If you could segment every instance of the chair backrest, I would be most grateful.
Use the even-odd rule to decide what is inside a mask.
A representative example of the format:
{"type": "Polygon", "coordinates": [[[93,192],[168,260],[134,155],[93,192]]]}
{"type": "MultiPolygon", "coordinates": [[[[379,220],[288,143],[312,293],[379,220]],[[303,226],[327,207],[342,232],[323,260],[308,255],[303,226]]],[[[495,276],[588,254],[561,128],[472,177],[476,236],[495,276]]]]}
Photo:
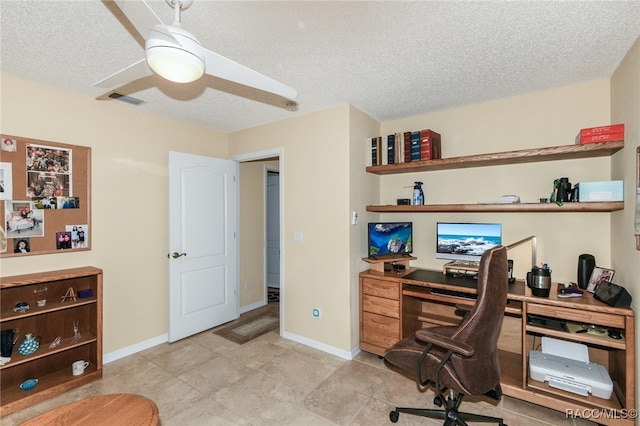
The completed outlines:
{"type": "Polygon", "coordinates": [[[487,385],[491,388],[499,383],[500,372],[497,351],[497,343],[503,321],[508,289],[508,266],[505,246],[498,246],[484,253],[480,261],[477,286],[478,294],[477,300],[469,314],[460,324],[451,337],[456,340],[463,341],[474,348],[474,355],[469,358],[454,355],[452,358],[453,370],[468,389],[476,389],[476,393],[484,393],[487,385]]]}
{"type": "Polygon", "coordinates": [[[452,337],[457,340],[461,340],[474,347],[477,353],[491,351],[496,345],[502,322],[508,289],[508,268],[506,252],[506,247],[500,246],[486,251],[480,260],[477,282],[477,289],[478,293],[477,300],[466,319],[458,325],[458,329],[452,337]]]}

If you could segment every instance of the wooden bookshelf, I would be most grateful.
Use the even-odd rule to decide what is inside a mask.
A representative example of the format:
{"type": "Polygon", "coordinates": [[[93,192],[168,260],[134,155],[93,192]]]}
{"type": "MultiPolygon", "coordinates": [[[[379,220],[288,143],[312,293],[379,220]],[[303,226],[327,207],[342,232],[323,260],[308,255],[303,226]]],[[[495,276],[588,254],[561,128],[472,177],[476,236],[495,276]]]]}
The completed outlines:
{"type": "Polygon", "coordinates": [[[624,209],[624,201],[616,202],[586,202],[564,203],[561,207],[554,203],[512,203],[482,204],[478,203],[474,204],[437,204],[415,205],[370,205],[366,206],[366,211],[383,213],[390,212],[401,213],[423,213],[446,212],[503,212],[507,213],[512,212],[549,212],[553,213],[586,212],[611,212],[624,209]]]}
{"type": "Polygon", "coordinates": [[[367,172],[381,175],[466,168],[551,161],[610,156],[624,147],[624,140],[617,141],[576,145],[578,144],[542,148],[538,148],[456,157],[433,160],[417,161],[387,165],[370,166],[366,168],[367,172]]]}

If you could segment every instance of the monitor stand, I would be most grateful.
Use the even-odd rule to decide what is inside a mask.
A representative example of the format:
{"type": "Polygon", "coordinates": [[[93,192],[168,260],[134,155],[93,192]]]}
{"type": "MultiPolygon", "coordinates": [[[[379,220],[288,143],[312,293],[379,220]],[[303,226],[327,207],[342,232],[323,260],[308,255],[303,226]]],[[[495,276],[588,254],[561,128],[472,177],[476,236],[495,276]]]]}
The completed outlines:
{"type": "Polygon", "coordinates": [[[458,272],[463,271],[465,274],[471,272],[477,274],[479,269],[479,263],[475,262],[452,261],[443,265],[443,274],[451,274],[455,271],[458,272]]]}
{"type": "Polygon", "coordinates": [[[370,264],[370,269],[381,272],[392,270],[394,265],[400,265],[404,266],[404,269],[408,271],[409,267],[409,262],[418,258],[408,255],[399,255],[396,257],[391,257],[369,258],[371,257],[361,259],[370,264]]]}

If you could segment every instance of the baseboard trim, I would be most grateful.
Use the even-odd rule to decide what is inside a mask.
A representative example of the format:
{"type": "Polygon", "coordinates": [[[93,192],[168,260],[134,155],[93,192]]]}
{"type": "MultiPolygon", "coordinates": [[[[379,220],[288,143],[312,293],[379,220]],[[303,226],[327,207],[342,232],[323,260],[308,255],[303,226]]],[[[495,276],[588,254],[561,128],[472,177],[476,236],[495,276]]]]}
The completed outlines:
{"type": "Polygon", "coordinates": [[[267,305],[267,303],[265,300],[261,300],[252,304],[240,307],[240,314],[242,314],[267,305]]]}
{"type": "MultiPolygon", "coordinates": [[[[351,351],[346,351],[317,341],[301,336],[289,332],[283,331],[281,335],[282,337],[339,357],[346,360],[352,360],[360,352],[360,348],[355,348],[351,351]]],[[[161,344],[168,342],[168,334],[164,334],[153,338],[103,355],[103,365],[137,353],[161,344]]],[[[251,310],[265,305],[267,303],[258,303],[257,306],[247,310],[251,310]]]]}
{"type": "Polygon", "coordinates": [[[168,333],[160,336],[132,345],[128,347],[117,350],[103,355],[103,364],[107,364],[130,355],[132,355],[147,349],[151,348],[160,344],[168,342],[168,333]]]}
{"type": "Polygon", "coordinates": [[[339,357],[348,360],[352,360],[354,356],[352,352],[347,351],[322,343],[308,338],[284,331],[283,330],[281,336],[288,339],[319,350],[339,357]]]}

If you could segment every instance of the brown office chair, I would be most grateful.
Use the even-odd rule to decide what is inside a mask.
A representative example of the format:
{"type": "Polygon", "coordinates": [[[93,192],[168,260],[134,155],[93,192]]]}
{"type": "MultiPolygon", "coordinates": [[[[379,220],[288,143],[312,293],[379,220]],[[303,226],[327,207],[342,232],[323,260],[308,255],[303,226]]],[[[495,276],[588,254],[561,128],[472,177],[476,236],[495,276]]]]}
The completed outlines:
{"type": "Polygon", "coordinates": [[[436,393],[434,405],[445,406],[444,410],[420,408],[397,408],[390,412],[390,419],[393,423],[397,422],[400,413],[405,413],[445,420],[444,425],[466,425],[466,421],[479,422],[493,422],[504,425],[501,418],[464,413],[457,411],[464,395],[487,395],[497,400],[501,399],[500,372],[497,350],[497,343],[503,319],[508,288],[508,270],[506,248],[499,246],[484,253],[480,261],[477,284],[478,296],[475,305],[457,326],[438,326],[419,330],[398,342],[386,351],[385,360],[405,371],[417,375],[416,379],[421,388],[432,383],[436,393]],[[451,390],[449,397],[443,396],[447,389],[451,390]]]}

